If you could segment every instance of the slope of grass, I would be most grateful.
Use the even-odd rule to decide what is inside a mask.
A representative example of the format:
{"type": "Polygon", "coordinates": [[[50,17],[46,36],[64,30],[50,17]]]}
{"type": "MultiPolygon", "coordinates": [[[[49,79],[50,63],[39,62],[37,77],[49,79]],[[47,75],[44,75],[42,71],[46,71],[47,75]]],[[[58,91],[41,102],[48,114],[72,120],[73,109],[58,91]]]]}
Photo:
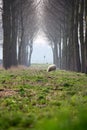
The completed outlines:
{"type": "Polygon", "coordinates": [[[2,69],[0,69],[0,130],[52,130],[82,130],[86,129],[87,125],[87,75],[85,74],[60,70],[59,70],[52,72],[45,72],[47,71],[43,69],[39,69],[32,67],[34,68],[26,69],[11,69],[6,71],[2,69]]]}

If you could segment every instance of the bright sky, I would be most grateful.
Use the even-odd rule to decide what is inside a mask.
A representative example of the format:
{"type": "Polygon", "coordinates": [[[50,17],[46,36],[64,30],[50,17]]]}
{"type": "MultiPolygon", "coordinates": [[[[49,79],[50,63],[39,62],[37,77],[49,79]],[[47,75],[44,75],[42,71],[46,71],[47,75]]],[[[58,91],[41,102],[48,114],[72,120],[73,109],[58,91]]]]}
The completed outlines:
{"type": "Polygon", "coordinates": [[[50,63],[51,65],[53,58],[51,47],[45,44],[41,44],[43,43],[36,45],[36,43],[33,47],[33,51],[32,56],[31,63],[50,63]]]}
{"type": "Polygon", "coordinates": [[[48,40],[44,34],[45,33],[39,32],[37,37],[35,38],[34,43],[35,44],[36,44],[39,45],[37,44],[44,45],[48,45],[49,41],[48,40]]]}
{"type": "Polygon", "coordinates": [[[34,63],[52,63],[53,58],[52,51],[51,47],[48,45],[49,41],[48,40],[44,35],[43,33],[43,35],[41,34],[37,36],[34,42],[33,51],[32,55],[32,59],[31,62],[34,63]]]}

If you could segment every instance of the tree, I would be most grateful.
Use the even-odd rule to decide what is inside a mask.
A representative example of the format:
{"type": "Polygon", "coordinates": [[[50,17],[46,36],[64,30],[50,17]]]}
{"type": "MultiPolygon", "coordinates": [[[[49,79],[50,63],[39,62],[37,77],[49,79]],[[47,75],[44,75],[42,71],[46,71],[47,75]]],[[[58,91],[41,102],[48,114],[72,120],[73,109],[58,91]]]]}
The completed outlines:
{"type": "MultiPolygon", "coordinates": [[[[27,65],[28,56],[27,47],[27,45],[28,47],[32,48],[29,41],[31,41],[33,38],[35,34],[37,29],[37,25],[35,21],[36,21],[36,6],[38,6],[34,4],[34,0],[25,0],[27,1],[21,0],[3,0],[3,37],[3,66],[7,69],[11,67],[11,66],[15,66],[17,65],[17,61],[18,59],[18,63],[23,65],[27,65]],[[18,53],[17,55],[17,51],[18,49],[18,53]],[[30,45],[29,47],[28,44],[30,45]],[[30,38],[32,39],[29,39],[30,38]]],[[[32,54],[31,52],[33,51],[30,51],[31,55],[32,54]]],[[[33,49],[29,49],[31,50],[33,49]]]]}
{"type": "Polygon", "coordinates": [[[87,1],[85,0],[85,44],[86,56],[85,71],[86,75],[87,73],[87,1]]]}
{"type": "MultiPolygon", "coordinates": [[[[61,34],[60,36],[61,32],[60,27],[61,26],[60,21],[62,21],[61,15],[61,11],[58,15],[57,12],[58,10],[59,12],[60,8],[61,7],[57,8],[58,3],[54,4],[56,3],[52,1],[48,1],[44,2],[44,21],[43,19],[44,24],[43,22],[44,26],[43,29],[49,39],[49,40],[53,41],[49,43],[53,43],[51,45],[53,53],[53,63],[56,64],[57,67],[59,67],[59,61],[60,63],[58,52],[59,49],[58,48],[59,46],[57,45],[61,45],[61,39],[60,41],[61,34]]],[[[61,59],[61,56],[60,57],[61,59]]]]}
{"type": "Polygon", "coordinates": [[[17,55],[16,50],[16,38],[15,25],[16,27],[15,20],[15,9],[17,8],[13,7],[14,3],[14,0],[13,1],[9,0],[3,0],[3,16],[2,14],[3,18],[3,66],[7,69],[13,65],[17,65],[17,60],[16,53],[17,55]],[[14,28],[13,26],[14,23],[14,28]]]}
{"type": "Polygon", "coordinates": [[[20,1],[20,7],[18,8],[22,9],[18,11],[20,11],[19,13],[20,17],[19,24],[20,27],[19,32],[19,37],[20,41],[19,39],[20,42],[18,44],[19,47],[18,52],[18,58],[19,64],[28,66],[32,63],[30,63],[31,59],[31,57],[33,49],[33,42],[32,42],[35,35],[37,31],[37,27],[36,16],[36,11],[37,5],[34,4],[34,1],[30,0],[29,2],[29,0],[25,1],[25,4],[24,1],[22,1],[24,0],[20,1]]]}
{"type": "Polygon", "coordinates": [[[45,33],[50,42],[50,45],[52,49],[53,53],[53,60],[54,64],[55,64],[62,69],[70,70],[87,73],[87,4],[86,0],[72,0],[74,1],[68,0],[50,0],[40,1],[36,3],[35,2],[34,0],[25,0],[27,1],[21,0],[3,0],[3,32],[4,36],[3,53],[3,62],[4,66],[6,69],[12,66],[13,65],[17,65],[17,58],[19,64],[30,66],[31,57],[33,49],[33,40],[39,28],[40,27],[45,33]],[[42,6],[43,10],[39,17],[37,15],[39,4],[42,6]],[[18,55],[17,52],[17,48],[18,50],[18,55]]]}

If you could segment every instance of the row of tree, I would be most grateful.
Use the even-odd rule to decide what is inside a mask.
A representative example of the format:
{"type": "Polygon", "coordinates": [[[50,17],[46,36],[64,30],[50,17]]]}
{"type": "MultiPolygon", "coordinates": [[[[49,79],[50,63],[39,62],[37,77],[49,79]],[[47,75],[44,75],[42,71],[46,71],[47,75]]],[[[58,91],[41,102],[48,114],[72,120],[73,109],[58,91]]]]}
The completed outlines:
{"type": "Polygon", "coordinates": [[[2,16],[3,24],[3,66],[7,69],[11,67],[11,66],[15,66],[19,64],[29,66],[30,64],[31,56],[33,49],[33,39],[35,35],[38,28],[36,20],[37,19],[36,12],[36,8],[37,4],[34,3],[34,0],[25,0],[27,1],[21,0],[3,0],[3,12],[2,16]]]}
{"type": "Polygon", "coordinates": [[[25,0],[27,1],[21,0],[3,0],[3,12],[2,16],[3,20],[3,64],[6,69],[12,66],[12,65],[16,65],[19,64],[29,66],[30,64],[31,56],[33,49],[33,40],[37,33],[39,28],[39,26],[42,28],[50,42],[50,45],[52,49],[53,53],[53,62],[61,69],[63,69],[87,73],[87,1],[85,0],[72,0],[74,1],[68,0],[41,0],[36,2],[35,0],[25,0]],[[41,18],[40,17],[41,22],[41,27],[40,25],[40,21],[38,23],[37,8],[40,3],[43,7],[43,12],[41,18]]]}
{"type": "Polygon", "coordinates": [[[44,2],[44,18],[43,29],[50,41],[50,44],[52,48],[53,54],[54,63],[60,68],[63,69],[70,70],[87,73],[87,1],[85,0],[47,0],[45,1],[44,2]]]}

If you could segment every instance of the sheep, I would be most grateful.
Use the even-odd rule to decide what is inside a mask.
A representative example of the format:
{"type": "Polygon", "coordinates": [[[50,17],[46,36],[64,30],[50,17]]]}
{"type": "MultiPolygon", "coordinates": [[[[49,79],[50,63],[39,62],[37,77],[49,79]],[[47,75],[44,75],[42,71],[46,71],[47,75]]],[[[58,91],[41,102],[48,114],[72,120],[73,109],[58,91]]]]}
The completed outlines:
{"type": "Polygon", "coordinates": [[[49,65],[47,69],[47,73],[48,72],[56,70],[56,65],[54,64],[50,65],[49,65]]]}

